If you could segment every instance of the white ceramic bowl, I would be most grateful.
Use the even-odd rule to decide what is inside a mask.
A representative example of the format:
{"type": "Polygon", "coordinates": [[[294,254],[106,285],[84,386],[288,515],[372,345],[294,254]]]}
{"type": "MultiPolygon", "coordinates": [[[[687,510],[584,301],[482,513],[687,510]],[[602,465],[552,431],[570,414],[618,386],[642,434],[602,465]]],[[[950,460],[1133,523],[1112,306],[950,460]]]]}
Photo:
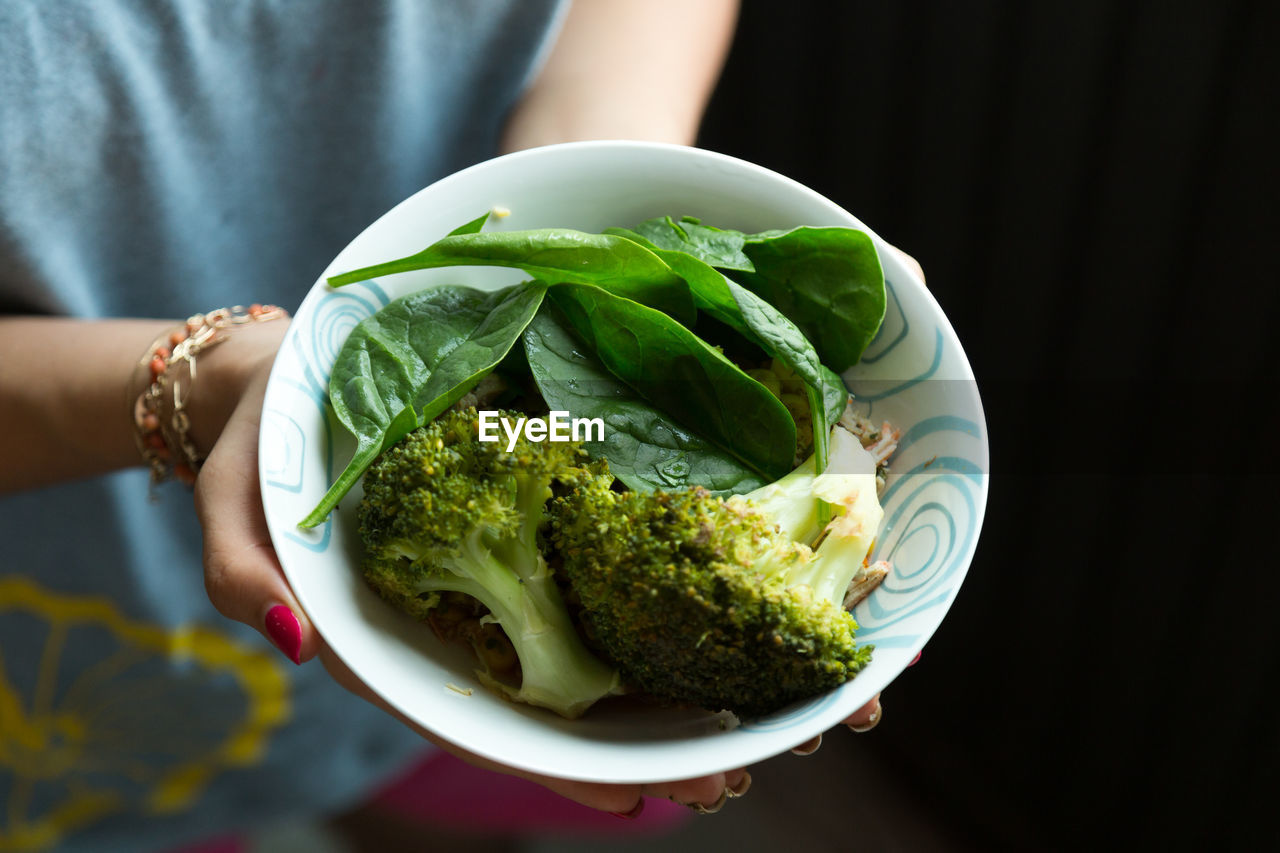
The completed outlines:
{"type": "Polygon", "coordinates": [[[296,527],[350,458],[355,444],[328,409],[326,384],[336,352],[354,325],[392,299],[435,282],[497,287],[523,278],[517,271],[470,267],[404,274],[335,290],[324,284],[326,276],[413,253],[492,207],[511,211],[486,227],[497,230],[558,226],[593,231],[663,215],[700,217],[709,224],[751,232],[804,225],[866,226],[832,202],[792,180],[744,161],[696,149],[632,142],[597,142],[546,147],[493,159],[450,176],[413,195],[372,224],[337,256],[298,309],[270,378],[261,433],[261,486],[270,531],[286,575],[306,613],[332,648],[358,676],[408,718],[467,750],[513,767],[564,778],[604,782],[645,782],[691,777],[749,764],[784,752],[838,723],[898,676],[937,628],[959,590],[978,540],[987,492],[987,442],[981,405],[969,365],[953,330],[920,279],[874,235],[888,282],[889,305],[881,333],[846,379],[871,418],[888,420],[903,432],[883,501],[886,515],[874,556],[893,561],[893,573],[855,611],[861,638],[876,645],[871,665],[839,689],[761,719],[738,721],[732,715],[632,707],[597,707],[575,722],[498,698],[478,684],[470,654],[441,645],[429,629],[398,614],[366,588],[357,571],[359,542],[352,522],[358,488],[323,526],[305,532],[296,527]]]}

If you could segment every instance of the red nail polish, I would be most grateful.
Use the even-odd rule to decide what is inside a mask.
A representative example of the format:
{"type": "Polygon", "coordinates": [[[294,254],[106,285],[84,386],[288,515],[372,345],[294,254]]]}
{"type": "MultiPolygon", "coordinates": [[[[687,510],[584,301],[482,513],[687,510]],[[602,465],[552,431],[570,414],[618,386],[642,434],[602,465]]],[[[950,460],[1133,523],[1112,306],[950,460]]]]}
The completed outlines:
{"type": "Polygon", "coordinates": [[[637,818],[642,812],[644,808],[644,801],[642,797],[633,809],[628,812],[610,812],[613,816],[624,819],[631,820],[637,818]]]}
{"type": "Polygon", "coordinates": [[[921,654],[919,651],[907,665],[909,667],[913,666],[918,663],[921,658],[921,654]]]}
{"type": "Polygon", "coordinates": [[[300,656],[302,640],[301,625],[293,611],[285,605],[276,605],[268,611],[265,621],[265,629],[272,642],[295,664],[301,664],[300,656]]]}

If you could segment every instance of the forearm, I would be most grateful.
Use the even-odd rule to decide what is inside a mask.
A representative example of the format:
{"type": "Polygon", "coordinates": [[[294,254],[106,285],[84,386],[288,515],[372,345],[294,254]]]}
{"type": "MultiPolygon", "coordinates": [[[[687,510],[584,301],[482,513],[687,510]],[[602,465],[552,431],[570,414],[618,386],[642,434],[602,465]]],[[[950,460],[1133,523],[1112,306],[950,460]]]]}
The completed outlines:
{"type": "MultiPolygon", "coordinates": [[[[177,320],[137,319],[84,320],[67,318],[0,316],[0,477],[0,494],[92,476],[143,464],[134,439],[130,390],[135,367],[155,338],[181,325],[177,320]]],[[[211,349],[201,358],[199,378],[190,403],[191,435],[198,448],[208,451],[219,434],[247,381],[248,373],[271,359],[286,323],[254,324],[234,331],[234,339],[211,349]]]]}
{"type": "Polygon", "coordinates": [[[89,321],[61,318],[0,316],[0,436],[0,492],[14,491],[116,470],[141,461],[133,439],[125,391],[135,363],[152,340],[174,325],[173,321],[136,319],[89,321]]]}
{"type": "Polygon", "coordinates": [[[503,139],[502,150],[508,152],[563,142],[606,139],[623,139],[692,145],[696,137],[697,124],[676,111],[643,114],[630,105],[600,100],[581,87],[564,85],[543,87],[530,92],[512,115],[503,139]]]}
{"type": "Polygon", "coordinates": [[[736,20],[737,0],[700,0],[691,4],[680,0],[579,0],[573,6],[555,46],[534,83],[509,118],[503,142],[506,151],[553,143],[589,139],[631,139],[693,144],[703,112],[724,61],[736,20]]]}

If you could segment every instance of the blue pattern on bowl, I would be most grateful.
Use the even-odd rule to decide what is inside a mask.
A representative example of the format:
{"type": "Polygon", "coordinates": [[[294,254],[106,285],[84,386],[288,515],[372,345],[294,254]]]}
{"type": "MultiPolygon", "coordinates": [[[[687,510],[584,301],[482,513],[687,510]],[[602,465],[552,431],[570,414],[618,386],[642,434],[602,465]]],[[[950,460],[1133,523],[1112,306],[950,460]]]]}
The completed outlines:
{"type": "MultiPolygon", "coordinates": [[[[888,561],[893,569],[877,589],[854,609],[859,638],[875,645],[877,651],[919,649],[940,620],[914,620],[926,611],[947,606],[956,592],[980,525],[986,471],[984,429],[970,418],[948,413],[928,416],[906,427],[898,441],[888,483],[881,498],[886,515],[871,559],[888,561]],[[909,465],[912,450],[946,450],[909,465]],[[963,455],[966,443],[982,456],[963,455]]],[[[887,299],[885,322],[857,367],[848,375],[859,408],[870,417],[925,381],[964,381],[936,379],[946,360],[945,336],[942,328],[912,325],[891,282],[886,281],[887,299]],[[927,365],[915,375],[897,376],[879,370],[895,351],[913,339],[924,335],[932,355],[927,365]],[[871,390],[857,393],[859,383],[871,390]]],[[[771,733],[786,727],[802,727],[808,719],[823,714],[836,691],[824,697],[792,706],[775,714],[742,722],[741,730],[771,733]]]]}

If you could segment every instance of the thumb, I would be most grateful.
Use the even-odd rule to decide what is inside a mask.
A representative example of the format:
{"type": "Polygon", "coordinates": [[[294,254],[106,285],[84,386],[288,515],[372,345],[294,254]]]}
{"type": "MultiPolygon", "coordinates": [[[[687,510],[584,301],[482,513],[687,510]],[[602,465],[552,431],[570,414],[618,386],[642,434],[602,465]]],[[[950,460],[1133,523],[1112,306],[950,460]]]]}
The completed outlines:
{"type": "Polygon", "coordinates": [[[906,266],[919,277],[922,282],[926,281],[924,271],[920,263],[914,256],[910,255],[893,245],[888,246],[906,266]]]}

